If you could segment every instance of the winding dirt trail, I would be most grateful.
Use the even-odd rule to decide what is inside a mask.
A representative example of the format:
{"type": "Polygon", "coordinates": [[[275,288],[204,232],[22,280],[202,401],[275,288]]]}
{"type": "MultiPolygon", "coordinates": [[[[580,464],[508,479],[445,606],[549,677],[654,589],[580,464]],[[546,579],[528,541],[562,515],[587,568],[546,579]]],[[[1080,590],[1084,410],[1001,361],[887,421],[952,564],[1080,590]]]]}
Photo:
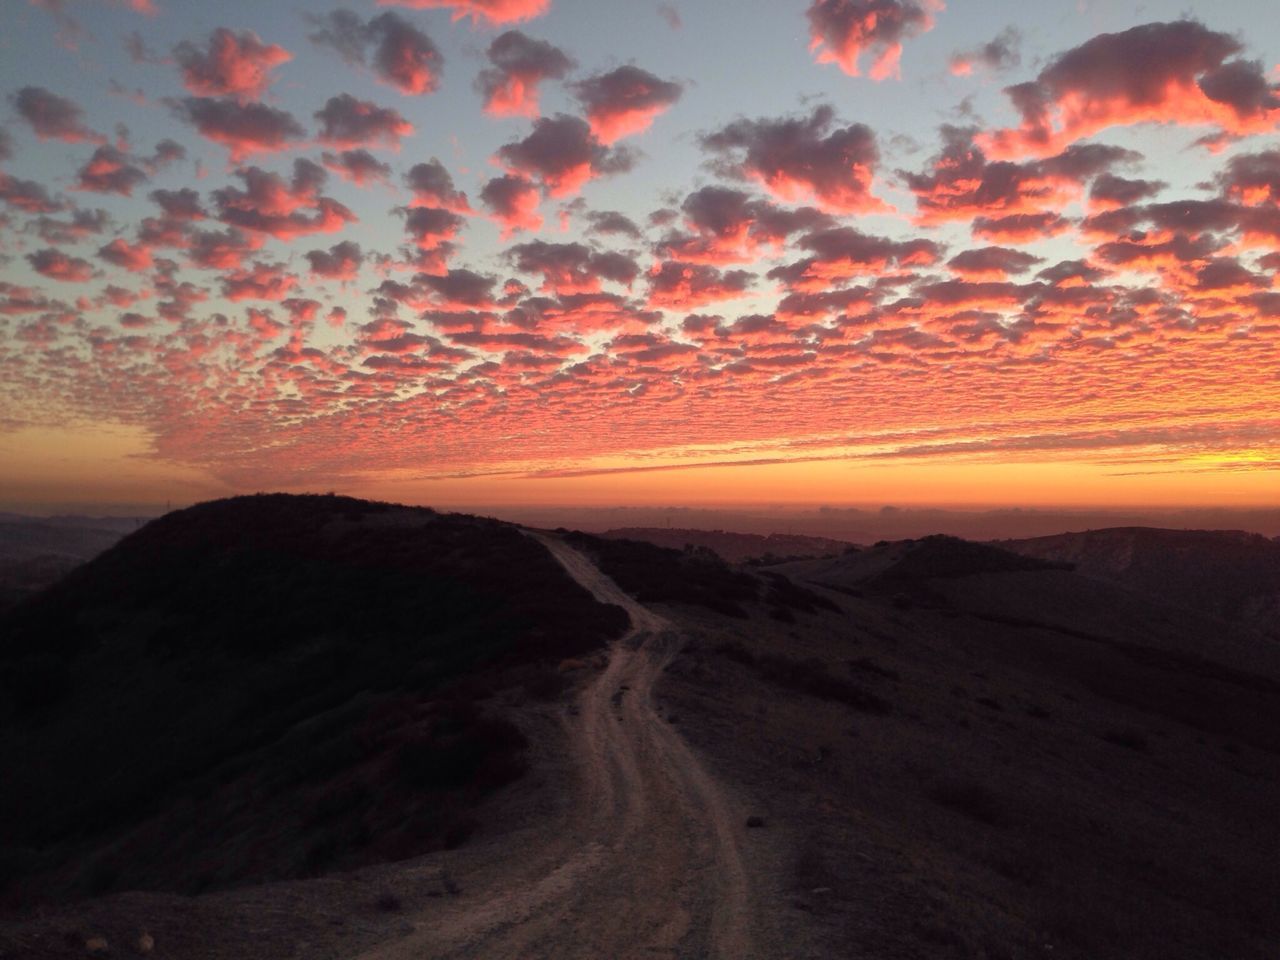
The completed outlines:
{"type": "Polygon", "coordinates": [[[681,644],[669,623],[628,596],[583,555],[553,536],[535,534],[572,576],[600,600],[622,606],[631,617],[631,631],[612,646],[608,665],[581,694],[576,715],[566,718],[580,778],[571,816],[489,857],[489,862],[467,871],[463,894],[421,918],[413,934],[364,954],[365,960],[404,960],[424,958],[483,958],[487,960],[531,960],[535,958],[716,958],[746,960],[752,956],[748,880],[739,849],[741,815],[673,727],[654,711],[651,688],[681,644]]]}

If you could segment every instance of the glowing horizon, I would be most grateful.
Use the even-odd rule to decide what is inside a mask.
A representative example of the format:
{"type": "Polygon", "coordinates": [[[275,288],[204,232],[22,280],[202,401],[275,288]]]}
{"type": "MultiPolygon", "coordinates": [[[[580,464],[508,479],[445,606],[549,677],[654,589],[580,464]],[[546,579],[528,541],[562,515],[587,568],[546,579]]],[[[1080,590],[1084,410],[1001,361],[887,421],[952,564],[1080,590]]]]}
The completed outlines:
{"type": "Polygon", "coordinates": [[[1246,2],[1178,3],[945,4],[936,0],[824,0],[753,4],[587,4],[564,0],[360,0],[342,11],[326,5],[32,0],[9,11],[0,80],[0,504],[182,503],[253,490],[326,490],[427,505],[865,504],[1060,507],[1280,506],[1280,28],[1256,23],[1246,2]]]}

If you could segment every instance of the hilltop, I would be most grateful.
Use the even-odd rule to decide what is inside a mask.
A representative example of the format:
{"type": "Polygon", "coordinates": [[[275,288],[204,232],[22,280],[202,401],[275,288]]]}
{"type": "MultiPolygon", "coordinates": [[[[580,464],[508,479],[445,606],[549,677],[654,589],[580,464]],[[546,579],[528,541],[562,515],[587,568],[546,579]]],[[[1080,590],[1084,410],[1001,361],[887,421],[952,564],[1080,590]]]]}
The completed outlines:
{"type": "Polygon", "coordinates": [[[532,539],[497,521],[335,497],[248,496],[203,504],[154,520],[8,615],[0,648],[0,766],[14,773],[0,797],[1,863],[9,888],[85,894],[137,887],[186,891],[292,876],[455,844],[478,828],[472,809],[478,798],[523,772],[525,735],[484,700],[505,689],[536,698],[558,689],[557,662],[599,648],[626,625],[622,611],[597,603],[532,539]]]}

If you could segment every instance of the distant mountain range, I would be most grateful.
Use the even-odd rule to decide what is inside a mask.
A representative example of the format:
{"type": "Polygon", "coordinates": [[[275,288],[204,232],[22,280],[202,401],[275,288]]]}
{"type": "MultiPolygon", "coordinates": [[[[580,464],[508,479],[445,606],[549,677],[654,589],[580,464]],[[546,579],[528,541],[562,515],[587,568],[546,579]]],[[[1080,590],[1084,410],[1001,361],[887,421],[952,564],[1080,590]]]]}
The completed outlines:
{"type": "Polygon", "coordinates": [[[1226,619],[1251,625],[1280,639],[1280,540],[1240,531],[1172,530],[1124,527],[1002,542],[1000,546],[1022,555],[1070,563],[1082,574],[1118,584],[1170,604],[1211,612],[1226,619]]]}
{"type": "Polygon", "coordinates": [[[776,533],[765,535],[717,530],[653,527],[626,527],[606,531],[599,535],[606,538],[639,540],[674,549],[693,547],[708,549],[730,562],[764,561],[769,562],[841,552],[853,546],[849,542],[830,538],[776,533]]]}

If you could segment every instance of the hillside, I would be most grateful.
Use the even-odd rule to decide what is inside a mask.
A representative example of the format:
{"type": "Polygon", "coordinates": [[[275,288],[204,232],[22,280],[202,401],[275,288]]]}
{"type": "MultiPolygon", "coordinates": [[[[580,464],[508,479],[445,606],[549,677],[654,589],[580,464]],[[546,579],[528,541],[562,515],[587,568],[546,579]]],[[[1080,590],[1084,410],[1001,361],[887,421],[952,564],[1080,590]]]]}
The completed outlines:
{"type": "Polygon", "coordinates": [[[0,819],[23,844],[47,901],[0,911],[0,953],[43,960],[81,956],[92,934],[126,945],[146,928],[159,955],[189,958],[410,957],[924,957],[963,960],[1052,956],[1074,960],[1271,960],[1280,937],[1275,851],[1280,845],[1280,647],[1262,633],[1195,600],[1178,605],[1077,570],[1072,562],[939,535],[763,567],[727,564],[711,553],[564,531],[526,531],[491,521],[333,498],[258,498],[205,505],[150,525],[21,610],[21,650],[58,637],[69,664],[62,686],[5,720],[0,761],[32,778],[0,819]],[[84,804],[63,800],[44,767],[75,779],[84,804]],[[151,785],[120,795],[119,766],[151,785]],[[117,821],[85,820],[115,794],[117,821]],[[206,755],[165,761],[170,740],[206,755]],[[255,595],[224,612],[219,597],[255,595]]]}
{"type": "Polygon", "coordinates": [[[459,843],[475,828],[474,801],[522,772],[524,735],[481,701],[506,688],[547,696],[559,687],[555,663],[601,646],[626,624],[622,611],[596,603],[535,541],[496,521],[331,497],[256,496],[203,504],[157,519],[8,615],[0,626],[0,768],[20,772],[0,795],[0,844],[6,881],[32,890],[32,874],[53,890],[99,893],[124,886],[188,890],[299,874],[459,843]]]}
{"type": "Polygon", "coordinates": [[[1072,563],[1081,573],[1121,585],[1168,603],[1205,611],[1261,629],[1280,640],[1280,540],[1241,531],[1201,530],[1173,530],[1137,527],[1123,527],[1001,542],[999,546],[1022,555],[1072,563]]]}

